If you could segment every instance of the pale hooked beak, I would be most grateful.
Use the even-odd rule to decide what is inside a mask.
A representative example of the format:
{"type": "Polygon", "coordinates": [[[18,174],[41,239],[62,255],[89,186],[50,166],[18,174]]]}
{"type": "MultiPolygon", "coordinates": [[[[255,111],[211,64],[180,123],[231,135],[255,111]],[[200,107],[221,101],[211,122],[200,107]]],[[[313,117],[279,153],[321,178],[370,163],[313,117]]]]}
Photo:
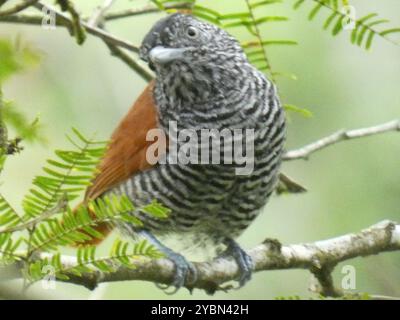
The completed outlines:
{"type": "Polygon", "coordinates": [[[149,60],[155,64],[163,65],[171,62],[177,60],[183,59],[184,55],[184,53],[188,51],[190,48],[167,48],[162,46],[158,46],[154,48],[149,52],[149,60]]]}

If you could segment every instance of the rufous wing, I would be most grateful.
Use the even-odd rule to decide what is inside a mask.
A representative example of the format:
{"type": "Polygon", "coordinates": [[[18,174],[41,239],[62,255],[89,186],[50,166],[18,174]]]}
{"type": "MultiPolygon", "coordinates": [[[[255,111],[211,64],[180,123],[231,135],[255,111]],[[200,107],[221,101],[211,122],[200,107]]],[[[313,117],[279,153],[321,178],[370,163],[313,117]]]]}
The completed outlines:
{"type": "Polygon", "coordinates": [[[150,168],[151,166],[146,159],[146,154],[148,147],[154,142],[146,140],[147,133],[152,129],[157,128],[158,121],[156,109],[152,93],[153,89],[153,83],[150,83],[126,115],[112,134],[108,148],[98,168],[98,174],[95,178],[92,184],[87,190],[85,198],[87,200],[96,198],[108,190],[122,182],[133,175],[137,172],[150,168]]]}
{"type": "MultiPolygon", "coordinates": [[[[98,168],[98,173],[92,184],[86,191],[84,204],[90,200],[94,200],[105,192],[127,179],[138,172],[151,168],[153,166],[147,160],[146,154],[149,147],[153,142],[146,139],[148,131],[158,127],[158,121],[157,112],[153,97],[153,92],[154,82],[151,82],[146,88],[112,134],[108,148],[98,168]]],[[[112,228],[108,223],[102,223],[92,227],[105,237],[111,232],[112,228]]],[[[94,239],[78,245],[92,245],[100,243],[102,239],[94,239]]]]}

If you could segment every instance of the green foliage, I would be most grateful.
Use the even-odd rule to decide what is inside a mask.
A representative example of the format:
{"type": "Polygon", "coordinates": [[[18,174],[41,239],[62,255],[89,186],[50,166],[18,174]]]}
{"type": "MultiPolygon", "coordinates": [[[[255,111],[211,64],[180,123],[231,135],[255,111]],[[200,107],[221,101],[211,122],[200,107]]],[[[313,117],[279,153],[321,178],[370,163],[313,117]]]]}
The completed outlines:
{"type": "Polygon", "coordinates": [[[25,115],[20,111],[16,107],[11,101],[6,101],[2,111],[3,115],[3,119],[5,123],[13,128],[19,137],[25,141],[32,142],[38,141],[41,142],[45,142],[45,138],[42,131],[42,128],[39,122],[39,118],[35,118],[33,121],[29,121],[25,115]]]}
{"type": "Polygon", "coordinates": [[[145,213],[153,216],[157,218],[162,219],[167,218],[170,213],[170,209],[167,208],[163,206],[159,203],[157,201],[153,200],[149,205],[143,206],[140,210],[145,213]]]}
{"type": "Polygon", "coordinates": [[[309,118],[313,116],[313,113],[307,109],[298,107],[298,106],[287,104],[286,104],[283,106],[286,112],[293,112],[298,114],[306,118],[309,118]]]}
{"type": "MultiPolygon", "coordinates": [[[[400,28],[391,28],[379,30],[375,28],[391,21],[378,18],[378,13],[371,13],[355,19],[348,15],[345,10],[341,8],[338,0],[312,0],[313,5],[307,19],[312,20],[325,9],[325,11],[330,13],[325,20],[323,27],[326,30],[331,30],[331,34],[335,36],[339,34],[344,30],[343,25],[346,23],[354,23],[355,27],[351,33],[350,39],[352,44],[355,44],[368,50],[371,48],[373,41],[376,36],[379,36],[387,40],[396,44],[393,40],[389,39],[388,35],[395,33],[400,33],[400,28]]],[[[304,0],[297,0],[294,5],[294,10],[299,8],[307,2],[304,0]]],[[[348,1],[341,0],[343,5],[349,5],[348,1]]],[[[311,1],[307,1],[308,4],[311,1]]]]}
{"type": "Polygon", "coordinates": [[[77,245],[93,239],[102,239],[103,235],[95,230],[94,226],[99,223],[104,222],[114,223],[117,222],[128,222],[137,226],[142,226],[141,221],[129,214],[135,210],[134,206],[126,196],[118,197],[104,197],[104,198],[89,202],[87,206],[80,206],[74,211],[68,208],[59,218],[50,218],[38,224],[31,236],[32,246],[32,250],[39,250],[52,251],[57,250],[59,246],[70,246],[77,245]]]}
{"type": "Polygon", "coordinates": [[[115,272],[121,266],[129,268],[134,268],[134,263],[136,259],[146,258],[157,259],[164,256],[145,240],[134,243],[126,242],[119,239],[116,239],[108,255],[104,257],[98,257],[96,253],[96,247],[92,246],[79,248],[76,253],[76,264],[69,266],[64,266],[60,252],[32,263],[28,271],[28,275],[31,281],[37,281],[42,279],[46,275],[43,270],[51,270],[55,277],[62,280],[67,280],[72,276],[80,277],[84,274],[100,271],[106,273],[115,272]]]}
{"type": "Polygon", "coordinates": [[[20,258],[18,254],[16,253],[20,246],[23,240],[22,237],[15,241],[12,237],[12,233],[0,233],[0,265],[4,265],[15,261],[19,259],[20,258]]]}
{"type": "Polygon", "coordinates": [[[71,275],[79,276],[83,273],[100,271],[111,272],[122,266],[131,267],[135,259],[144,258],[158,258],[163,256],[155,247],[144,240],[133,243],[116,240],[108,256],[104,257],[97,257],[95,247],[82,247],[77,250],[76,255],[77,263],[71,266],[62,263],[60,248],[64,246],[76,246],[94,239],[100,239],[104,236],[96,230],[95,226],[101,223],[107,223],[111,225],[124,222],[139,227],[143,224],[139,219],[133,216],[131,212],[140,211],[160,219],[167,218],[169,211],[156,201],[137,209],[127,196],[106,196],[79,206],[75,210],[71,209],[70,203],[77,198],[90,183],[106,147],[106,143],[87,138],[74,128],[73,134],[66,136],[75,149],[69,150],[56,150],[54,159],[49,159],[43,170],[45,174],[34,178],[33,186],[23,200],[24,215],[19,215],[7,201],[4,197],[0,196],[0,264],[6,264],[19,259],[25,266],[24,273],[29,280],[36,281],[47,275],[46,270],[51,267],[57,278],[66,279],[71,275]],[[48,252],[40,259],[36,258],[43,252],[48,252]]]}
{"type": "Polygon", "coordinates": [[[21,41],[18,37],[14,43],[9,40],[5,39],[0,39],[0,85],[7,79],[14,74],[21,72],[25,70],[29,67],[36,65],[40,60],[40,55],[37,50],[34,49],[29,45],[21,41]]]}
{"type": "Polygon", "coordinates": [[[38,119],[30,122],[26,118],[10,101],[4,101],[1,90],[1,85],[14,74],[22,72],[35,65],[40,61],[41,56],[38,52],[30,46],[24,43],[17,37],[14,42],[6,39],[0,39],[0,137],[1,152],[0,159],[0,172],[2,169],[6,159],[6,155],[15,153],[21,150],[19,143],[22,138],[30,142],[37,140],[45,141],[41,134],[38,119]],[[10,126],[14,129],[18,136],[15,140],[8,140],[8,132],[7,127],[10,126]]]}
{"type": "Polygon", "coordinates": [[[23,206],[26,214],[24,219],[34,218],[55,207],[64,196],[69,201],[76,199],[80,194],[90,183],[92,179],[99,160],[103,154],[106,146],[104,142],[97,141],[86,138],[74,128],[74,137],[67,136],[70,142],[74,145],[75,149],[67,151],[59,150],[55,151],[55,159],[51,159],[47,160],[47,165],[43,169],[45,174],[35,178],[33,182],[34,187],[30,191],[23,201],[23,206]]]}
{"type": "Polygon", "coordinates": [[[9,228],[14,226],[23,221],[14,209],[0,193],[0,230],[2,230],[2,228],[9,228]]]}

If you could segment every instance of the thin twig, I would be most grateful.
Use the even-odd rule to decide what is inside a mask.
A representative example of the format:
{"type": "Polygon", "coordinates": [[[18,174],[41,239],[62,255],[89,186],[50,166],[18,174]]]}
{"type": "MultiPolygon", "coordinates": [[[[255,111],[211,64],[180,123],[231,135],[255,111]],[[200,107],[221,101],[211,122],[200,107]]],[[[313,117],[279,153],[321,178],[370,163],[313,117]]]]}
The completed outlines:
{"type": "Polygon", "coordinates": [[[147,68],[140,65],[139,62],[134,59],[126,52],[122,49],[117,46],[107,43],[106,44],[110,50],[111,54],[124,62],[133,70],[147,82],[151,81],[154,77],[152,73],[147,68]]]}
{"type": "MultiPolygon", "coordinates": [[[[121,48],[112,44],[105,42],[105,43],[110,50],[111,54],[124,62],[133,70],[146,81],[151,81],[153,78],[153,74],[146,68],[140,65],[138,61],[137,61],[121,48]]],[[[100,28],[104,30],[105,29],[104,20],[104,16],[111,7],[115,0],[106,0],[103,5],[98,7],[95,11],[89,23],[92,27],[96,27],[100,28]]]]}
{"type": "MultiPolygon", "coordinates": [[[[108,21],[110,20],[114,20],[124,18],[131,17],[139,15],[154,13],[159,13],[160,9],[154,5],[149,5],[142,8],[137,9],[137,8],[130,9],[117,12],[115,12],[109,13],[104,16],[104,19],[108,21]]],[[[170,5],[166,5],[165,4],[164,9],[168,10],[175,9],[192,9],[193,5],[193,3],[178,3],[176,4],[170,5]]]]}
{"type": "Polygon", "coordinates": [[[62,11],[67,12],[71,15],[72,21],[72,28],[69,29],[72,31],[72,35],[76,38],[77,42],[79,45],[83,44],[86,39],[86,35],[85,30],[82,25],[82,22],[80,16],[73,3],[69,0],[57,0],[57,2],[60,6],[62,10],[62,11]]]}
{"type": "MultiPolygon", "coordinates": [[[[153,79],[153,74],[146,67],[141,65],[137,60],[132,57],[120,47],[129,49],[131,51],[138,52],[138,47],[134,46],[130,43],[116,37],[98,27],[90,26],[86,22],[81,22],[81,25],[91,34],[98,37],[104,41],[110,50],[112,54],[128,65],[132,70],[136,72],[146,81],[153,79]]],[[[10,16],[0,17],[0,21],[5,22],[26,24],[41,25],[43,20],[43,17],[39,15],[27,14],[19,14],[10,16]]],[[[46,10],[54,10],[57,18],[56,23],[57,26],[62,26],[71,29],[72,27],[72,20],[64,14],[51,7],[38,3],[37,8],[41,10],[41,8],[46,8],[46,10]]]]}
{"type": "Polygon", "coordinates": [[[93,27],[101,26],[103,20],[106,13],[111,7],[114,4],[115,0],[105,0],[103,4],[98,6],[94,11],[92,15],[88,20],[88,25],[92,26],[93,27]]]}
{"type": "MultiPolygon", "coordinates": [[[[109,33],[99,28],[92,27],[85,22],[81,21],[82,26],[88,33],[100,38],[106,42],[110,44],[125,48],[136,53],[139,53],[139,48],[133,44],[125,40],[120,39],[109,33]]],[[[72,19],[65,14],[59,11],[54,7],[39,2],[33,6],[41,11],[44,9],[48,11],[53,12],[56,16],[58,18],[69,25],[72,25],[73,23],[72,19]]]]}
{"type": "Polygon", "coordinates": [[[18,4],[13,7],[6,10],[0,11],[0,17],[5,16],[16,14],[24,10],[38,2],[40,0],[28,0],[18,4]]]}
{"type": "Polygon", "coordinates": [[[40,216],[25,223],[19,224],[16,226],[12,227],[0,228],[0,234],[27,230],[35,226],[39,223],[49,218],[65,209],[68,203],[65,197],[63,197],[56,205],[56,206],[40,215],[40,216]]]}
{"type": "Polygon", "coordinates": [[[298,149],[293,150],[286,152],[283,158],[286,161],[301,159],[308,159],[310,155],[316,152],[329,146],[343,141],[361,138],[384,133],[394,131],[400,131],[400,120],[395,120],[383,124],[371,127],[364,128],[351,130],[341,130],[319,140],[311,143],[305,146],[298,149]]]}
{"type": "MultiPolygon", "coordinates": [[[[38,25],[38,26],[42,25],[43,20],[43,16],[41,15],[29,13],[24,13],[22,14],[6,16],[1,16],[0,18],[0,22],[13,23],[21,24],[38,25]]],[[[57,19],[55,22],[56,22],[56,26],[70,26],[70,23],[57,19]]]]}

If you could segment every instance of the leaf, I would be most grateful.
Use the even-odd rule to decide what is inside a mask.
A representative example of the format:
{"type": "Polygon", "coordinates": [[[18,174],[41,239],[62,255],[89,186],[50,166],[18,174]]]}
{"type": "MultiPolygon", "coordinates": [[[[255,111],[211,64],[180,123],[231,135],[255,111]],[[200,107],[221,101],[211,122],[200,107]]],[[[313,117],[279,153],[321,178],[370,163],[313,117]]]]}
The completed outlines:
{"type": "Polygon", "coordinates": [[[68,138],[76,149],[67,151],[61,150],[55,150],[56,158],[47,160],[48,165],[43,168],[45,175],[39,176],[34,179],[33,183],[35,187],[31,189],[29,194],[23,199],[23,207],[25,211],[25,220],[41,215],[55,206],[63,196],[70,201],[78,197],[84,187],[89,186],[96,171],[97,166],[106,148],[106,143],[97,141],[84,137],[75,127],[73,130],[73,136],[68,138]],[[85,174],[80,174],[80,172],[85,172],[85,174]]]}
{"type": "Polygon", "coordinates": [[[3,118],[6,124],[14,128],[18,136],[24,140],[30,142],[38,142],[42,143],[46,142],[46,138],[44,137],[40,123],[38,117],[31,121],[27,119],[25,115],[19,111],[15,105],[12,102],[8,101],[4,104],[3,113],[2,111],[3,118]]]}
{"type": "Polygon", "coordinates": [[[393,29],[388,29],[380,32],[381,37],[382,36],[386,36],[393,33],[400,33],[400,28],[391,28],[393,29]]]}
{"type": "Polygon", "coordinates": [[[0,84],[13,75],[20,72],[24,71],[28,68],[34,66],[38,64],[41,58],[41,56],[38,51],[27,44],[20,41],[14,44],[9,40],[4,39],[0,39],[0,84]]]}
{"type": "Polygon", "coordinates": [[[0,227],[5,228],[9,228],[14,226],[21,222],[21,219],[15,210],[0,193],[0,227]]]}
{"type": "Polygon", "coordinates": [[[283,106],[286,111],[293,112],[297,113],[307,118],[309,118],[313,116],[312,112],[305,108],[301,108],[294,105],[288,104],[286,104],[283,106]]]}
{"type": "MultiPolygon", "coordinates": [[[[367,50],[371,48],[375,36],[379,36],[395,44],[400,45],[399,43],[385,37],[389,34],[400,32],[400,28],[395,28],[379,31],[376,27],[389,22],[387,19],[375,19],[379,15],[376,13],[370,13],[356,20],[354,17],[349,17],[347,13],[339,10],[339,0],[316,0],[308,1],[300,0],[295,2],[293,7],[295,10],[300,8],[306,3],[315,3],[308,15],[308,19],[312,20],[324,9],[330,13],[324,22],[323,29],[327,30],[331,29],[331,34],[334,36],[338,35],[343,29],[343,22],[348,19],[356,24],[350,35],[350,42],[364,48],[364,43],[367,50]]],[[[343,6],[350,5],[347,0],[342,1],[343,6]]]]}
{"type": "Polygon", "coordinates": [[[145,206],[140,209],[143,212],[150,215],[155,216],[153,217],[164,219],[162,218],[167,218],[171,210],[165,207],[161,204],[155,200],[150,204],[145,206]]]}

